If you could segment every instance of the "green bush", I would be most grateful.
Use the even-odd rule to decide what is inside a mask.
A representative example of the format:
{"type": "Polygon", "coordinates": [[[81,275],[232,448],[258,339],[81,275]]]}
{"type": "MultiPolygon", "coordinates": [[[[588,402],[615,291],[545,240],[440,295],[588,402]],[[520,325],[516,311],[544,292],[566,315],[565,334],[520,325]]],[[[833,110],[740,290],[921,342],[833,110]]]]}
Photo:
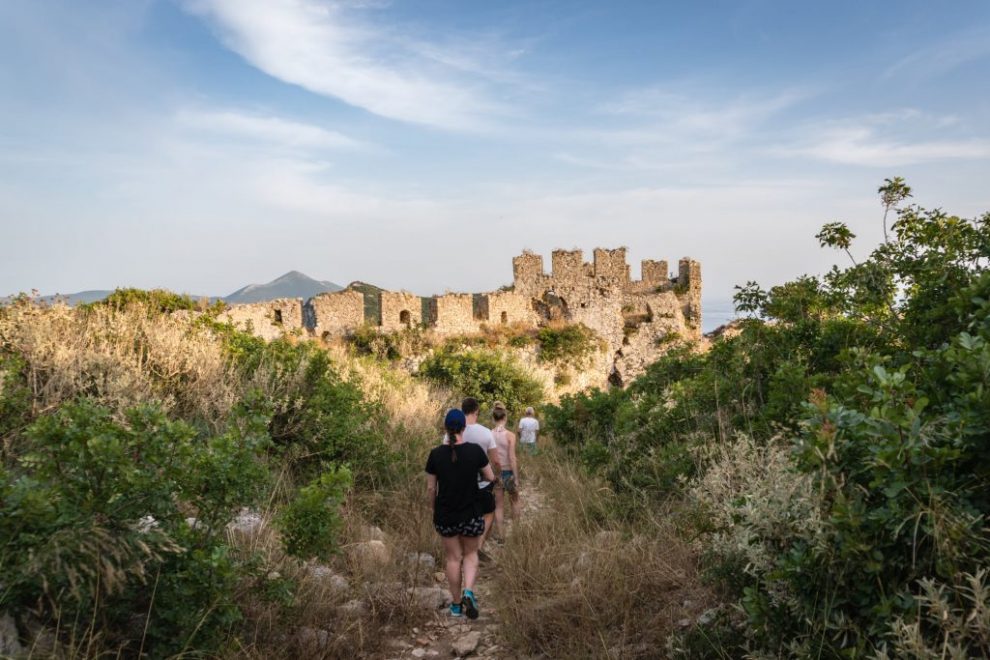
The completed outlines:
{"type": "Polygon", "coordinates": [[[268,342],[235,330],[225,330],[225,344],[245,380],[245,387],[256,388],[255,402],[259,395],[272,407],[268,429],[275,450],[304,481],[313,478],[324,463],[348,465],[357,484],[367,485],[389,479],[396,462],[396,453],[383,435],[374,431],[383,424],[384,411],[366,401],[358,383],[343,380],[325,351],[313,342],[296,342],[285,338],[268,342]]]}
{"type": "Polygon", "coordinates": [[[218,313],[226,308],[226,304],[219,300],[213,303],[195,300],[186,294],[177,294],[167,290],[160,289],[146,290],[134,288],[117,289],[102,300],[79,306],[84,309],[99,306],[107,306],[119,309],[123,309],[132,305],[140,305],[159,313],[170,313],[181,310],[198,311],[210,311],[218,313]]]}
{"type": "Polygon", "coordinates": [[[226,555],[224,528],[239,507],[256,502],[269,475],[261,457],[268,440],[257,417],[245,414],[222,435],[204,438],[186,423],[170,421],[153,407],[134,408],[119,421],[107,410],[82,400],[36,421],[27,432],[22,454],[0,472],[0,528],[6,531],[0,551],[0,607],[17,615],[31,611],[47,620],[59,620],[62,631],[81,637],[90,621],[100,620],[100,633],[111,643],[134,652],[141,636],[135,635],[133,618],[137,612],[149,618],[145,651],[159,658],[188,648],[214,649],[239,615],[232,591],[236,568],[226,555]],[[198,518],[194,529],[185,522],[190,513],[198,518]]]}
{"type": "Polygon", "coordinates": [[[396,332],[381,332],[373,326],[365,325],[358,328],[348,339],[349,343],[357,354],[371,356],[380,360],[394,361],[411,355],[420,354],[428,348],[427,338],[424,328],[418,326],[401,330],[396,332]]]}
{"type": "Polygon", "coordinates": [[[559,328],[543,327],[538,330],[536,337],[539,348],[539,359],[544,362],[564,362],[579,365],[598,348],[600,341],[592,330],[581,324],[573,324],[559,328]]]}
{"type": "Polygon", "coordinates": [[[287,552],[302,559],[318,558],[325,561],[335,552],[342,523],[339,509],[352,483],[350,471],[342,466],[329,469],[325,468],[319,477],[299,490],[295,498],[284,508],[279,517],[279,525],[287,552]]]}
{"type": "MultiPolygon", "coordinates": [[[[647,499],[646,507],[684,495],[692,532],[709,551],[705,557],[709,578],[745,618],[729,636],[721,619],[683,641],[718,640],[703,655],[741,656],[854,657],[888,654],[888,649],[953,649],[957,657],[990,656],[990,623],[978,614],[990,599],[981,589],[990,542],[986,524],[990,513],[990,455],[986,450],[990,429],[990,213],[970,221],[916,207],[896,208],[911,192],[898,178],[880,188],[885,212],[898,214],[885,241],[866,258],[818,277],[805,276],[765,291],[752,281],[736,292],[737,309],[766,319],[746,319],[735,337],[719,341],[703,356],[684,349],[670,351],[624,391],[594,392],[565,398],[546,413],[547,426],[560,444],[617,488],[647,499]],[[745,436],[751,454],[733,454],[719,448],[738,447],[745,436]],[[775,456],[773,475],[762,469],[758,456],[775,456]]],[[[851,253],[854,236],[843,223],[828,223],[818,236],[822,244],[851,253]]]]}
{"type": "Polygon", "coordinates": [[[421,364],[419,375],[451,387],[466,396],[473,396],[488,407],[497,400],[505,403],[508,409],[517,411],[528,406],[535,406],[543,401],[545,393],[541,384],[526,373],[522,366],[511,358],[493,351],[481,349],[471,349],[459,351],[447,347],[436,351],[421,364]]]}

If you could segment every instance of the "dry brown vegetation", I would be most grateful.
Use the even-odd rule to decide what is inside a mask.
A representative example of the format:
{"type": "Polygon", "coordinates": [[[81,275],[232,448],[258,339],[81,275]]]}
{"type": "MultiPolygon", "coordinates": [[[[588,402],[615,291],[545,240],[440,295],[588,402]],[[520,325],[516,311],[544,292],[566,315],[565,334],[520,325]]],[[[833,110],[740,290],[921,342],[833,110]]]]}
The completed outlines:
{"type": "Polygon", "coordinates": [[[618,520],[616,498],[609,490],[551,451],[526,465],[527,489],[538,488],[545,499],[540,511],[514,528],[499,558],[495,587],[505,640],[522,654],[538,654],[544,657],[650,658],[667,656],[667,639],[672,633],[688,627],[713,604],[713,596],[699,583],[695,554],[677,535],[661,510],[630,523],[618,520]]]}
{"type": "MultiPolygon", "coordinates": [[[[438,440],[441,412],[456,402],[457,395],[369,357],[356,357],[344,346],[327,346],[338,374],[359,385],[366,399],[386,412],[368,432],[387,440],[403,466],[389,481],[352,491],[345,504],[339,554],[324,563],[304,562],[285,553],[274,519],[296,485],[288,469],[278,472],[266,504],[252,512],[258,522],[249,530],[227,532],[232,553],[256,568],[236,585],[236,600],[243,616],[223,653],[227,656],[261,658],[332,657],[387,657],[394,652],[388,642],[437,615],[435,607],[421,601],[436,597],[435,568],[424,555],[441,561],[442,553],[425,498],[422,467],[428,449],[438,440]]],[[[499,644],[519,655],[551,657],[652,657],[663,655],[668,635],[694,620],[711,605],[711,596],[698,584],[693,551],[676,537],[660,512],[632,523],[619,521],[614,494],[550,450],[537,458],[523,460],[529,494],[542,493],[543,505],[513,530],[492,573],[494,598],[500,621],[499,644]]],[[[49,413],[64,403],[83,396],[119,413],[137,404],[155,403],[170,416],[219,430],[249,388],[274,401],[284,397],[304,372],[276,373],[277,365],[262,364],[247,378],[239,372],[215,331],[183,314],[155,314],[137,304],[123,309],[96,307],[87,311],[18,304],[0,313],[0,344],[23,361],[30,391],[31,419],[49,413]]],[[[115,652],[96,626],[76,629],[68,636],[33,626],[29,648],[32,657],[92,658],[115,652]]],[[[147,589],[155,589],[155,570],[147,569],[147,589]]]]}

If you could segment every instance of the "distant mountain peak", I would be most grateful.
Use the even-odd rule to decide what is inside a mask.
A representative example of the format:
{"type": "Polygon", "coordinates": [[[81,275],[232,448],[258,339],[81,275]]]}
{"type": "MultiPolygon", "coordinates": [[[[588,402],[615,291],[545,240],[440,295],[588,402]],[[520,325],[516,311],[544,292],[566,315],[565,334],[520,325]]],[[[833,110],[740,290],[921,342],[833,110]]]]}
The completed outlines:
{"type": "Polygon", "coordinates": [[[321,293],[339,291],[342,287],[332,282],[316,280],[299,271],[292,270],[265,284],[252,284],[235,291],[222,299],[231,304],[261,302],[278,298],[300,298],[307,299],[321,293]]]}

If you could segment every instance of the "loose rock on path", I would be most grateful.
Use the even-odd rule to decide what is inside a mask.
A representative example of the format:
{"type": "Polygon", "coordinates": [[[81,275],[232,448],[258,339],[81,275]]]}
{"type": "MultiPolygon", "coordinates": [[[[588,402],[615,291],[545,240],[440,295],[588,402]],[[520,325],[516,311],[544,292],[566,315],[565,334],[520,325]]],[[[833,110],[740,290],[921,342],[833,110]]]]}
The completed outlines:
{"type": "MultiPolygon", "coordinates": [[[[479,618],[475,620],[450,616],[448,606],[436,610],[432,619],[424,625],[412,628],[407,636],[393,641],[389,658],[403,659],[410,658],[475,658],[479,660],[493,660],[499,658],[511,657],[509,650],[502,645],[499,638],[500,622],[497,609],[492,604],[492,589],[500,548],[490,540],[486,544],[485,551],[493,556],[494,562],[482,563],[474,590],[479,602],[479,618]]],[[[543,498],[538,489],[528,484],[523,494],[523,517],[537,515],[542,508],[543,498]]],[[[437,573],[438,582],[445,590],[447,585],[442,573],[437,573]]]]}

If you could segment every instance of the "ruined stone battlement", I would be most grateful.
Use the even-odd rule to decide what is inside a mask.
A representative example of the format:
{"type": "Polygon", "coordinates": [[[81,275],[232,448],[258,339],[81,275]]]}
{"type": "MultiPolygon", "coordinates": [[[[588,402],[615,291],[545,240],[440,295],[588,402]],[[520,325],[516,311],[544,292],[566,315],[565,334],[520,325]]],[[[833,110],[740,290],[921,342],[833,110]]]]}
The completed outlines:
{"type": "Polygon", "coordinates": [[[543,256],[527,251],[512,259],[513,285],[501,291],[478,294],[450,292],[424,299],[410,292],[380,291],[377,297],[379,316],[367,319],[364,294],[351,289],[318,296],[305,303],[298,299],[285,299],[247,305],[234,305],[225,313],[228,320],[265,338],[273,338],[287,331],[302,330],[323,338],[347,336],[362,326],[372,326],[385,333],[421,326],[443,337],[477,333],[485,326],[508,324],[536,328],[550,322],[584,324],[605,339],[614,356],[613,382],[624,382],[630,375],[641,371],[672,333],[693,340],[701,337],[701,263],[688,258],[679,259],[676,275],[670,272],[667,260],[642,260],[639,280],[632,280],[625,247],[612,249],[595,248],[591,262],[585,261],[582,249],[552,251],[550,273],[545,272],[543,256]]]}

